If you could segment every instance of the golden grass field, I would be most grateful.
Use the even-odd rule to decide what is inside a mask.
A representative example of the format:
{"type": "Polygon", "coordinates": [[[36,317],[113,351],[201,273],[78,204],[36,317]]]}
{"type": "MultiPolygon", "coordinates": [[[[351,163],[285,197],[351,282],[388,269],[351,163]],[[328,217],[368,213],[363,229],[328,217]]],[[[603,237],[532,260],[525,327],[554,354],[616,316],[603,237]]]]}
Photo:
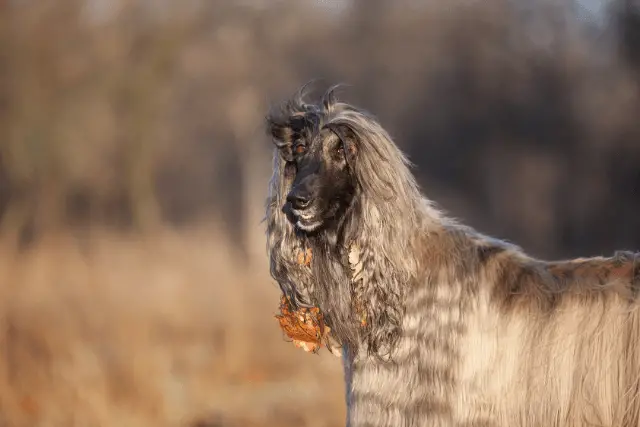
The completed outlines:
{"type": "Polygon", "coordinates": [[[1,319],[0,426],[192,426],[338,426],[344,418],[340,360],[325,352],[320,355],[307,354],[285,341],[274,318],[278,305],[279,290],[267,276],[265,266],[252,265],[233,252],[211,227],[179,232],[166,231],[144,238],[97,231],[80,241],[68,234],[45,236],[32,248],[19,256],[7,245],[0,247],[1,319]]]}

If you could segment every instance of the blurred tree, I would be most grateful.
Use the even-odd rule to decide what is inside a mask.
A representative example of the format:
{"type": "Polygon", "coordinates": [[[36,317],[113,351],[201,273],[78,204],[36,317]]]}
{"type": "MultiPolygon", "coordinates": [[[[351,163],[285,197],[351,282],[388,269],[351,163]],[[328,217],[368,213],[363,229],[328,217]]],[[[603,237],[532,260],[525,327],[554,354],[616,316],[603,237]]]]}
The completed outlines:
{"type": "Polygon", "coordinates": [[[620,42],[620,50],[623,57],[626,60],[636,69],[640,69],[640,3],[636,0],[618,0],[613,3],[613,12],[617,21],[615,24],[618,31],[618,35],[620,42]]]}

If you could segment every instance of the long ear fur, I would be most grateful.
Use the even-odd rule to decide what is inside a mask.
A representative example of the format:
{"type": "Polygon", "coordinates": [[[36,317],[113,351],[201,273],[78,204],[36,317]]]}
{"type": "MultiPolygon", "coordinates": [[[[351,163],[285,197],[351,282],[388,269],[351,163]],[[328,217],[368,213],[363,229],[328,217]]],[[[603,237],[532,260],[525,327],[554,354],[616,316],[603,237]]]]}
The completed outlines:
{"type": "Polygon", "coordinates": [[[314,283],[310,269],[297,263],[299,254],[309,247],[305,235],[297,232],[282,210],[293,180],[293,174],[289,173],[292,166],[292,145],[299,139],[307,137],[318,122],[319,110],[315,105],[305,102],[304,98],[310,88],[311,82],[306,84],[285,104],[270,111],[266,118],[267,133],[271,136],[276,147],[273,158],[273,172],[269,186],[269,192],[266,209],[267,235],[267,248],[270,258],[270,273],[279,285],[282,291],[295,307],[311,305],[311,298],[314,288],[314,283]]]}
{"type": "Polygon", "coordinates": [[[424,200],[409,168],[410,163],[385,131],[372,116],[350,106],[337,104],[332,107],[336,113],[325,125],[343,139],[343,143],[355,145],[351,168],[359,187],[351,219],[346,228],[346,240],[352,242],[359,250],[359,261],[362,272],[359,280],[351,286],[351,300],[363,310],[366,324],[361,329],[361,339],[365,341],[370,353],[385,357],[394,349],[402,327],[406,289],[415,278],[417,268],[414,257],[407,255],[414,252],[415,231],[422,226],[418,221],[429,216],[421,214],[424,209],[434,210],[424,200]],[[398,217],[404,218],[400,223],[398,217]]]}
{"type": "Polygon", "coordinates": [[[298,255],[308,247],[305,236],[298,234],[282,210],[286,196],[290,188],[292,179],[285,173],[286,163],[277,149],[273,156],[274,170],[270,183],[266,209],[267,235],[267,249],[270,259],[270,274],[276,281],[284,294],[296,308],[311,305],[311,298],[314,288],[314,283],[310,269],[297,263],[298,255]]]}

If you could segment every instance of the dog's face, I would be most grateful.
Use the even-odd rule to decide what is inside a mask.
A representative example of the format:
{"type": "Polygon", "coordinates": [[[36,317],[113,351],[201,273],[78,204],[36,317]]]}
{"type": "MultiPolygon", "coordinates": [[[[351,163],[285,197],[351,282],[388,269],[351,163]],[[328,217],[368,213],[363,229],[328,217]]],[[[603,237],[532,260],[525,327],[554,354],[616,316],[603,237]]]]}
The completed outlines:
{"type": "Polygon", "coordinates": [[[350,165],[354,158],[356,149],[354,135],[342,127],[327,125],[315,133],[295,141],[290,148],[289,160],[286,172],[294,178],[283,209],[292,223],[300,230],[307,233],[319,232],[337,226],[353,200],[356,189],[356,183],[350,165]]]}

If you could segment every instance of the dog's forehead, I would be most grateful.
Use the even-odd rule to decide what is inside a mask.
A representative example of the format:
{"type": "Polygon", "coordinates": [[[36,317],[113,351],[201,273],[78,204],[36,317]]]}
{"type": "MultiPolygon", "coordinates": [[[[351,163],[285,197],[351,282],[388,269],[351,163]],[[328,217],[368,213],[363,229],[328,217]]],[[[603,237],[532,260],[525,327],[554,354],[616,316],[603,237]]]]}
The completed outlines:
{"type": "Polygon", "coordinates": [[[335,135],[333,131],[326,127],[322,127],[317,130],[311,134],[309,145],[312,147],[316,147],[321,148],[332,140],[332,135],[335,135]]]}

